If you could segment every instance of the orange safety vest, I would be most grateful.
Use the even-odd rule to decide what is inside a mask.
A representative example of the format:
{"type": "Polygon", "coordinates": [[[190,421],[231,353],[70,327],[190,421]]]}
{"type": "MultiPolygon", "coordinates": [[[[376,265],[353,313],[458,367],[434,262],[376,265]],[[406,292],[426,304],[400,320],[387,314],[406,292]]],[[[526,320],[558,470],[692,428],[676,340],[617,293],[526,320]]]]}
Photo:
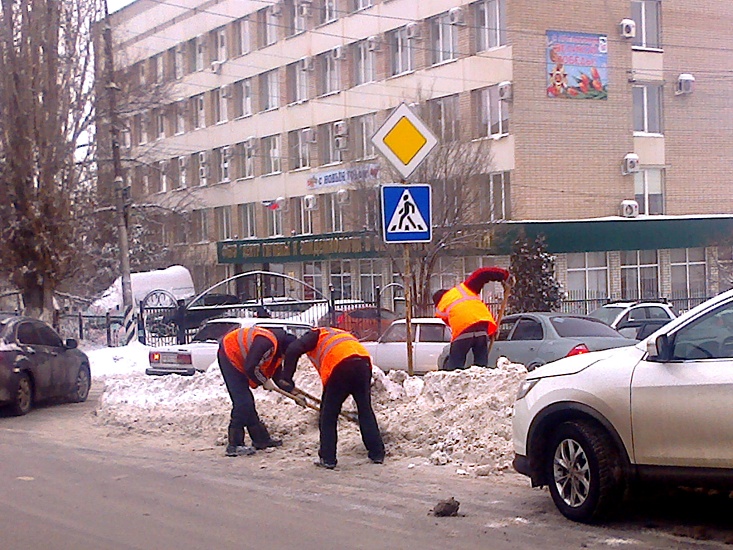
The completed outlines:
{"type": "Polygon", "coordinates": [[[368,351],[351,333],[338,329],[327,327],[319,328],[319,337],[315,348],[306,353],[320,375],[324,387],[335,368],[342,361],[351,357],[359,357],[370,358],[368,351]]]}
{"type": "MultiPolygon", "coordinates": [[[[263,336],[270,340],[274,348],[263,357],[257,367],[266,378],[271,378],[281,363],[282,358],[276,354],[278,344],[275,335],[271,332],[265,329],[256,327],[243,328],[229,332],[223,337],[223,344],[226,355],[235,367],[240,371],[246,375],[244,367],[245,357],[248,353],[256,336],[263,336]]],[[[249,382],[250,387],[254,388],[258,387],[258,383],[250,379],[249,382]]]]}
{"type": "Polygon", "coordinates": [[[470,290],[465,284],[462,283],[446,292],[436,307],[436,316],[444,320],[450,327],[452,332],[451,341],[453,341],[472,325],[481,322],[489,322],[488,334],[495,332],[497,326],[492,314],[478,295],[470,290]]]}

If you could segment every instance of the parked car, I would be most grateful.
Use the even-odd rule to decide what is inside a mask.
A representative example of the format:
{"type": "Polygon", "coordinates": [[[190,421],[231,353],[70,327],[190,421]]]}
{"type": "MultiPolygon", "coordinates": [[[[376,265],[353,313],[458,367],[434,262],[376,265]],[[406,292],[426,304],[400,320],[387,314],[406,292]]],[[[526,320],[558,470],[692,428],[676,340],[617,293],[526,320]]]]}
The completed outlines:
{"type": "MultiPolygon", "coordinates": [[[[634,345],[638,340],[624,337],[618,332],[599,320],[587,316],[563,313],[535,312],[509,315],[502,319],[496,339],[489,353],[489,366],[495,365],[498,358],[504,356],[514,363],[522,363],[530,371],[540,366],[564,357],[617,347],[634,345]]],[[[446,346],[438,361],[442,371],[450,348],[446,346]]],[[[469,351],[465,366],[473,365],[473,354],[469,351]]]]}
{"type": "MultiPolygon", "coordinates": [[[[330,306],[329,302],[324,300],[320,302],[315,303],[304,311],[295,315],[287,317],[286,320],[289,321],[308,324],[312,326],[328,326],[330,322],[330,306]]],[[[343,310],[349,308],[354,308],[368,305],[360,300],[352,299],[334,300],[334,310],[343,310]]]]}
{"type": "Polygon", "coordinates": [[[728,291],[698,306],[670,322],[645,340],[634,346],[571,357],[547,365],[529,373],[521,387],[514,407],[513,424],[514,466],[517,471],[530,477],[533,486],[548,486],[555,505],[569,519],[582,522],[600,521],[618,510],[627,488],[633,489],[647,482],[660,483],[664,486],[713,487],[728,490],[733,486],[733,291],[728,291]]]}
{"type": "Polygon", "coordinates": [[[17,415],[23,415],[29,412],[35,403],[51,399],[62,398],[72,402],[82,402],[87,399],[91,385],[90,363],[87,355],[77,348],[77,340],[69,338],[64,342],[53,328],[40,320],[23,316],[0,315],[0,405],[9,405],[12,412],[17,415]]]}
{"type": "MultiPolygon", "coordinates": [[[[441,319],[434,318],[413,318],[411,324],[411,332],[413,344],[413,371],[417,374],[438,370],[438,358],[442,351],[450,340],[450,330],[441,319]]],[[[374,364],[384,371],[408,369],[407,354],[407,325],[405,319],[399,319],[392,322],[380,339],[374,342],[361,342],[370,354],[374,364]]]]}
{"type": "Polygon", "coordinates": [[[626,301],[620,301],[607,304],[593,311],[588,315],[602,321],[626,336],[640,340],[645,338],[678,316],[671,306],[665,302],[646,301],[642,302],[626,301]]]}
{"type": "Polygon", "coordinates": [[[211,319],[203,323],[189,344],[166,346],[152,348],[149,352],[149,361],[150,367],[145,370],[147,375],[164,375],[169,374],[192,375],[196,372],[203,372],[215,361],[220,339],[231,330],[258,325],[267,328],[281,328],[299,337],[312,328],[310,325],[275,319],[247,317],[248,318],[223,318],[211,319]]]}

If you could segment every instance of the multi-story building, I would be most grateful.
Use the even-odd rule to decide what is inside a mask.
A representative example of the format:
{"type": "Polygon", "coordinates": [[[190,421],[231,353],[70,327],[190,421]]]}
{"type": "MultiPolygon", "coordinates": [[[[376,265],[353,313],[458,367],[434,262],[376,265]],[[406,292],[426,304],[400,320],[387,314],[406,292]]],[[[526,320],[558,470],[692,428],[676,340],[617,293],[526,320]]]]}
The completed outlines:
{"type": "MultiPolygon", "coordinates": [[[[126,171],[135,196],[164,203],[187,202],[191,226],[168,227],[163,236],[180,252],[180,262],[192,269],[198,289],[237,273],[264,268],[299,278],[325,291],[331,284],[342,297],[369,296],[375,286],[392,282],[398,269],[380,244],[377,183],[390,180],[387,163],[376,154],[370,138],[395,107],[404,102],[418,106],[441,143],[459,141],[490,146],[490,163],[470,177],[479,190],[472,222],[533,235],[543,233],[557,260],[557,276],[570,296],[626,298],[646,297],[701,298],[733,286],[733,195],[728,184],[733,165],[733,97],[729,90],[733,53],[733,4],[728,0],[568,0],[560,3],[529,0],[281,0],[181,0],[177,2],[137,1],[111,16],[118,65],[141,84],[167,83],[169,101],[129,117],[130,157],[143,160],[126,171]]],[[[431,286],[451,285],[480,264],[508,265],[508,249],[488,238],[470,253],[440,257],[431,286]]],[[[431,182],[438,200],[450,194],[450,185],[438,178],[431,182]]]]}

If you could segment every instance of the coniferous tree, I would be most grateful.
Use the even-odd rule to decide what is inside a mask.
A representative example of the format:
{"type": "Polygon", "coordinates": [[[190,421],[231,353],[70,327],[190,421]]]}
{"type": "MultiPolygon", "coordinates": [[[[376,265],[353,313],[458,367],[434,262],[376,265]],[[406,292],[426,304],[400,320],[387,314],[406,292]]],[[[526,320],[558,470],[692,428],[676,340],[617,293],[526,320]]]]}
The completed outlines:
{"type": "Polygon", "coordinates": [[[514,275],[516,279],[508,304],[509,312],[552,311],[557,311],[560,307],[562,300],[560,285],[555,278],[555,257],[547,252],[544,235],[539,235],[533,242],[523,235],[514,242],[513,249],[510,259],[510,270],[514,275]]]}

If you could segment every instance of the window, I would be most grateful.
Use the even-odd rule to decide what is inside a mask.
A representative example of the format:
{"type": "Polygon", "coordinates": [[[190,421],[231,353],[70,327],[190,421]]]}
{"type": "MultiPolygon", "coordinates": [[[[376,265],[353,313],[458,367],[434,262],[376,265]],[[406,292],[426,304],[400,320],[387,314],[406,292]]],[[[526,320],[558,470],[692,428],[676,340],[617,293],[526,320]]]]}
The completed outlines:
{"type": "Polygon", "coordinates": [[[176,79],[180,79],[184,76],[185,72],[185,42],[176,46],[173,59],[174,67],[174,74],[176,79]]]}
{"type": "Polygon", "coordinates": [[[243,159],[242,174],[242,178],[253,178],[255,174],[255,149],[252,142],[248,141],[241,144],[242,155],[243,159]]]}
{"type": "Polygon", "coordinates": [[[631,5],[631,9],[632,17],[636,24],[636,36],[633,40],[633,45],[638,47],[659,49],[661,46],[661,4],[660,0],[632,0],[631,5]]]}
{"type": "Polygon", "coordinates": [[[336,58],[336,50],[332,50],[319,55],[318,58],[318,63],[320,71],[320,78],[318,84],[318,95],[323,95],[339,91],[340,87],[340,60],[336,58]]]}
{"type": "Polygon", "coordinates": [[[366,301],[370,302],[375,301],[375,290],[377,286],[383,287],[382,265],[382,261],[378,259],[365,259],[358,260],[360,283],[361,298],[366,301]]]}
{"type": "Polygon", "coordinates": [[[499,99],[498,86],[493,86],[476,91],[478,97],[476,103],[478,110],[476,119],[478,122],[478,137],[498,137],[508,135],[509,127],[509,114],[508,107],[505,101],[499,99]]]}
{"type": "Polygon", "coordinates": [[[256,237],[256,203],[239,204],[240,224],[240,236],[243,238],[252,238],[256,237]]]}
{"type": "Polygon", "coordinates": [[[157,178],[157,188],[154,190],[157,192],[164,192],[168,190],[168,161],[159,161],[156,166],[157,178]]]}
{"type": "Polygon", "coordinates": [[[149,126],[149,112],[145,112],[141,115],[135,115],[138,122],[139,132],[139,144],[144,144],[148,143],[149,139],[149,132],[148,134],[149,126]]]}
{"type": "Polygon", "coordinates": [[[644,250],[640,251],[621,251],[621,286],[622,298],[631,300],[646,299],[655,299],[659,297],[659,268],[656,250],[644,250]]]}
{"type": "Polygon", "coordinates": [[[157,139],[162,139],[166,137],[166,126],[165,113],[163,109],[156,109],[155,111],[156,131],[157,139]]]}
{"type": "Polygon", "coordinates": [[[292,36],[304,32],[306,29],[306,16],[310,7],[310,1],[306,2],[302,2],[301,0],[285,0],[285,6],[287,10],[287,35],[292,36]]]}
{"type": "Polygon", "coordinates": [[[430,20],[432,59],[432,64],[436,64],[451,60],[456,59],[458,51],[458,44],[457,27],[451,23],[449,14],[447,12],[430,20]]]}
{"type": "Polygon", "coordinates": [[[375,81],[375,53],[369,40],[363,40],[354,44],[355,77],[354,82],[357,85],[375,81]]]}
{"type": "Polygon", "coordinates": [[[233,114],[235,118],[252,115],[252,90],[251,79],[244,79],[233,84],[233,102],[234,110],[233,114]]]}
{"type": "Polygon", "coordinates": [[[233,27],[234,27],[235,51],[236,55],[243,55],[251,51],[251,40],[250,21],[248,17],[244,17],[234,22],[233,27]]]}
{"type": "Polygon", "coordinates": [[[280,135],[273,135],[261,139],[264,159],[263,175],[278,173],[281,171],[280,146],[280,135]]]}
{"type": "Polygon", "coordinates": [[[656,215],[664,214],[663,169],[646,168],[634,174],[635,199],[639,205],[639,214],[656,215]]]}
{"type": "Polygon", "coordinates": [[[202,71],[205,66],[205,53],[206,49],[205,38],[204,36],[199,36],[194,39],[195,50],[194,48],[194,71],[202,71]]]}
{"type": "Polygon", "coordinates": [[[185,124],[186,106],[185,101],[181,100],[174,104],[175,128],[175,134],[178,135],[185,133],[185,124]]]}
{"type": "Polygon", "coordinates": [[[371,113],[354,119],[354,128],[355,132],[354,141],[354,159],[363,159],[370,158],[375,156],[375,149],[371,139],[375,132],[375,114],[371,113]]]}
{"type": "Polygon", "coordinates": [[[337,0],[322,0],[322,2],[319,10],[320,12],[319,24],[328,23],[334,21],[338,18],[337,5],[337,0]]]}
{"type": "Polygon", "coordinates": [[[215,44],[215,61],[222,62],[228,60],[227,51],[227,42],[226,29],[223,27],[213,31],[213,37],[215,44]]]}
{"type": "Polygon", "coordinates": [[[279,77],[277,69],[275,69],[260,75],[260,95],[262,103],[261,110],[264,111],[279,108],[279,77]]]}
{"type": "Polygon", "coordinates": [[[193,104],[193,123],[194,129],[200,129],[206,127],[205,114],[205,102],[203,93],[193,97],[191,100],[193,104]]]}
{"type": "Polygon", "coordinates": [[[156,83],[163,83],[165,79],[165,62],[163,54],[158,54],[152,58],[152,62],[154,66],[155,70],[156,83]]]}
{"type": "Polygon", "coordinates": [[[264,18],[264,47],[275,43],[278,39],[278,30],[280,23],[281,6],[279,4],[275,4],[269,7],[264,10],[265,13],[264,18]]]}
{"type": "Polygon", "coordinates": [[[273,209],[268,207],[266,210],[267,226],[268,236],[283,236],[283,212],[281,208],[275,208],[273,209]]]}
{"type": "Polygon", "coordinates": [[[332,294],[332,298],[337,299],[348,299],[352,298],[352,288],[350,264],[350,260],[332,260],[330,263],[330,282],[334,289],[332,294]]]}
{"type": "Polygon", "coordinates": [[[662,86],[657,84],[645,84],[632,86],[633,104],[634,131],[638,132],[662,134],[662,86]]]}
{"type": "Polygon", "coordinates": [[[198,170],[198,184],[201,186],[206,186],[208,183],[209,170],[208,161],[208,153],[203,151],[198,153],[196,158],[198,170]]]}
{"type": "Polygon", "coordinates": [[[146,61],[142,61],[137,65],[139,85],[144,86],[147,84],[146,61]]]}
{"type": "Polygon", "coordinates": [[[226,85],[214,91],[214,111],[216,123],[222,123],[228,121],[228,100],[231,94],[230,86],[226,85]]]}
{"type": "Polygon", "coordinates": [[[296,231],[300,234],[313,234],[313,211],[306,208],[306,205],[303,197],[297,197],[297,207],[295,212],[296,216],[296,231]]]}
{"type": "Polygon", "coordinates": [[[338,149],[334,132],[333,123],[328,123],[318,127],[318,138],[319,154],[322,165],[337,163],[342,161],[342,151],[338,149]]]}
{"type": "Polygon", "coordinates": [[[351,11],[358,11],[372,6],[372,0],[349,0],[351,7],[351,11]]]}
{"type": "Polygon", "coordinates": [[[231,151],[230,147],[226,146],[215,150],[214,151],[215,158],[218,163],[218,170],[219,182],[226,182],[230,181],[230,173],[231,151]]]}
{"type": "Polygon", "coordinates": [[[323,282],[323,274],[322,262],[303,262],[303,281],[313,289],[306,287],[304,289],[304,297],[306,300],[318,298],[322,298],[321,294],[317,295],[316,290],[320,292],[323,282]]]}
{"type": "Polygon", "coordinates": [[[441,143],[445,143],[457,140],[459,136],[459,110],[458,95],[452,95],[428,101],[430,117],[432,124],[432,128],[441,143]]]}
{"type": "Polygon", "coordinates": [[[214,214],[216,222],[217,238],[219,240],[226,240],[232,238],[231,211],[231,207],[227,205],[228,206],[223,206],[214,208],[214,214]]]}
{"type": "Polygon", "coordinates": [[[670,249],[671,276],[671,286],[672,300],[691,298],[706,298],[706,269],[705,252],[704,248],[687,248],[685,249],[670,249]]]}
{"type": "Polygon", "coordinates": [[[308,100],[308,77],[312,62],[310,58],[304,58],[296,62],[291,64],[286,67],[287,90],[288,96],[288,103],[292,104],[302,102],[308,100]]]}
{"type": "Polygon", "coordinates": [[[583,253],[567,253],[567,288],[570,300],[605,299],[609,296],[608,285],[608,262],[606,252],[587,252],[583,253]]]}
{"type": "Polygon", "coordinates": [[[178,170],[179,184],[179,188],[184,188],[188,187],[189,183],[188,178],[188,157],[184,156],[180,156],[178,159],[178,170]]]}
{"type": "Polygon", "coordinates": [[[208,220],[205,209],[192,211],[192,242],[204,242],[208,241],[208,220]]]}
{"type": "Polygon", "coordinates": [[[407,27],[403,27],[388,33],[388,39],[391,57],[390,70],[390,75],[396,75],[412,71],[414,68],[414,43],[413,39],[409,37],[407,27]]]}
{"type": "Polygon", "coordinates": [[[476,37],[477,41],[476,47],[478,51],[483,51],[506,44],[506,27],[505,0],[483,0],[475,4],[476,15],[477,33],[476,37]]]}
{"type": "Polygon", "coordinates": [[[323,200],[326,219],[326,231],[331,232],[340,232],[344,231],[344,218],[342,209],[337,200],[336,193],[329,193],[320,196],[323,200]]]}
{"type": "Polygon", "coordinates": [[[310,162],[309,139],[312,131],[309,127],[308,129],[302,129],[289,132],[288,136],[288,140],[290,148],[290,165],[292,170],[306,168],[310,166],[310,162]]]}
{"type": "Polygon", "coordinates": [[[510,171],[493,173],[489,175],[489,184],[488,195],[490,198],[488,206],[489,208],[488,216],[484,221],[492,221],[507,220],[511,219],[510,171]]]}

